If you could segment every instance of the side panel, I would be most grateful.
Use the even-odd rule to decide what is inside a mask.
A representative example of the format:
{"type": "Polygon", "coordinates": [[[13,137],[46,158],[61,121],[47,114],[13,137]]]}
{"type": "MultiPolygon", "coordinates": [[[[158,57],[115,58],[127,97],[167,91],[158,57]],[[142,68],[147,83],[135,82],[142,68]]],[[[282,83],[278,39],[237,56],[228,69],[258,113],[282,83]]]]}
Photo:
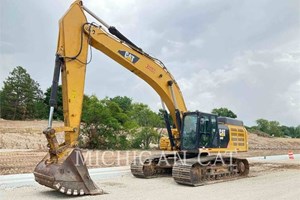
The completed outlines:
{"type": "Polygon", "coordinates": [[[242,126],[228,125],[227,125],[229,129],[230,137],[230,139],[229,144],[227,148],[232,150],[243,151],[248,151],[248,134],[246,128],[242,126]]]}
{"type": "Polygon", "coordinates": [[[219,130],[225,130],[219,132],[220,135],[220,148],[208,148],[207,150],[212,153],[222,152],[226,152],[230,151],[235,152],[244,152],[248,151],[248,134],[246,128],[242,126],[238,126],[225,124],[221,124],[220,126],[219,124],[219,130]]]}
{"type": "Polygon", "coordinates": [[[229,131],[228,126],[221,124],[219,124],[219,130],[220,144],[219,144],[221,148],[227,148],[228,145],[230,141],[230,135],[229,131]]]}

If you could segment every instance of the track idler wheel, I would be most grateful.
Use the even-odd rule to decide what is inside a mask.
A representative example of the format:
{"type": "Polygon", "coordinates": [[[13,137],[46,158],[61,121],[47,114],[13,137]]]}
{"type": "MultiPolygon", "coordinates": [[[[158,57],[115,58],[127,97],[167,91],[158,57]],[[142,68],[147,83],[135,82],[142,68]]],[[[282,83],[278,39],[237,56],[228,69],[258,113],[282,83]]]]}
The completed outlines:
{"type": "Polygon", "coordinates": [[[202,172],[201,166],[199,164],[195,164],[191,169],[190,174],[191,183],[194,185],[196,185],[200,183],[202,175],[203,175],[202,172]]]}
{"type": "Polygon", "coordinates": [[[155,172],[155,167],[154,163],[151,162],[149,163],[144,164],[143,169],[144,174],[146,177],[150,177],[154,176],[156,171],[155,172]]]}
{"type": "Polygon", "coordinates": [[[68,195],[82,195],[87,194],[92,195],[103,194],[103,190],[99,189],[95,183],[91,179],[84,160],[81,150],[76,148],[70,148],[66,151],[71,152],[56,161],[56,162],[50,161],[49,152],[43,159],[36,167],[34,171],[35,180],[40,184],[57,190],[68,195]]]}
{"type": "Polygon", "coordinates": [[[249,174],[249,163],[247,159],[241,159],[237,160],[237,168],[238,172],[240,175],[241,176],[245,176],[249,174]]]}

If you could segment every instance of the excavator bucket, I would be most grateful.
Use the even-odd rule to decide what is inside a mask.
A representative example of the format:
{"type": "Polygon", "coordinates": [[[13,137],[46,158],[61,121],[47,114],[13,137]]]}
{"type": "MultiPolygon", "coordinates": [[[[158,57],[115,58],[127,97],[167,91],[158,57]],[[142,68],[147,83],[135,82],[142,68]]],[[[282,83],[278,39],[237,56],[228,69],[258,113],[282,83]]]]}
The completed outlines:
{"type": "Polygon", "coordinates": [[[54,189],[59,191],[68,195],[82,195],[87,194],[92,195],[103,194],[103,190],[99,189],[96,185],[91,179],[84,160],[81,150],[76,148],[70,148],[65,152],[70,152],[62,158],[59,158],[57,162],[50,161],[50,157],[49,153],[45,156],[41,162],[37,165],[34,171],[35,180],[40,184],[54,189]]]}

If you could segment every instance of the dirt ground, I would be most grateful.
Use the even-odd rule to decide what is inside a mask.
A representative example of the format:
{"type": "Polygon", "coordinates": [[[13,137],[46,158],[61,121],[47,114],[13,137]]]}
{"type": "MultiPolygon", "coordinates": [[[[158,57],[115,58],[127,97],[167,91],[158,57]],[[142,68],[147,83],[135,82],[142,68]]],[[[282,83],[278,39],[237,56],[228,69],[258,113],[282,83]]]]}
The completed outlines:
{"type": "Polygon", "coordinates": [[[196,187],[191,187],[177,184],[171,177],[164,177],[149,179],[140,179],[134,177],[129,173],[116,177],[112,177],[108,179],[98,179],[93,181],[106,193],[100,196],[96,195],[88,195],[79,197],[69,196],[43,186],[37,184],[12,187],[0,187],[0,199],[7,200],[38,200],[42,199],[45,200],[60,199],[64,200],[68,199],[93,200],[93,199],[110,200],[122,199],[123,200],[154,200],[152,199],[160,200],[165,199],[180,200],[184,199],[195,200],[203,199],[216,200],[222,199],[239,200],[250,200],[265,199],[280,200],[284,199],[289,200],[299,199],[299,185],[300,175],[299,170],[290,169],[290,170],[271,172],[273,173],[267,173],[257,176],[251,176],[244,178],[196,187]]]}
{"type": "MultiPolygon", "coordinates": [[[[45,137],[42,132],[47,126],[48,122],[45,120],[23,121],[16,121],[6,120],[0,119],[0,149],[32,149],[47,150],[47,141],[45,137]]],[[[63,126],[63,122],[54,121],[52,125],[58,127],[63,126]]]]}
{"type": "MultiPolygon", "coordinates": [[[[0,175],[6,174],[27,173],[31,173],[36,165],[47,153],[46,140],[41,131],[47,126],[47,121],[44,120],[40,121],[9,121],[0,119],[0,175]]],[[[244,153],[239,153],[238,156],[243,157],[263,156],[288,154],[288,150],[293,150],[293,154],[300,153],[300,139],[282,138],[271,138],[261,137],[251,133],[249,135],[249,151],[244,153]]],[[[142,154],[146,157],[150,154],[156,154],[161,152],[156,150],[148,151],[100,151],[84,150],[84,154],[89,168],[120,166],[129,165],[135,156],[142,154]]],[[[299,165],[296,166],[283,163],[278,163],[271,165],[266,166],[276,170],[283,168],[295,168],[299,169],[299,165]]],[[[259,163],[252,169],[255,171],[267,170],[265,165],[259,163]]],[[[63,122],[54,122],[54,126],[62,126],[63,122]]],[[[254,162],[250,164],[254,167],[254,162]]]]}

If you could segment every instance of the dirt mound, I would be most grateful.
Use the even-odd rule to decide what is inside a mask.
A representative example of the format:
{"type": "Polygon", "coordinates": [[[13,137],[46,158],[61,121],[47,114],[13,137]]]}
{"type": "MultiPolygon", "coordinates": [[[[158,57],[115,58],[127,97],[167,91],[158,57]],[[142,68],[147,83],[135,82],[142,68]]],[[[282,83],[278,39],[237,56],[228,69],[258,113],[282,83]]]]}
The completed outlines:
{"type": "MultiPolygon", "coordinates": [[[[21,121],[16,121],[6,120],[0,119],[0,149],[47,149],[47,142],[45,137],[42,132],[47,126],[47,120],[21,121]]],[[[54,122],[53,125],[56,126],[62,126],[64,122],[54,122]]]]}
{"type": "MultiPolygon", "coordinates": [[[[0,149],[33,149],[46,150],[47,148],[46,146],[47,142],[42,132],[47,126],[47,120],[20,121],[16,121],[6,120],[0,119],[0,149]]],[[[260,134],[249,133],[249,149],[258,150],[274,150],[278,149],[287,150],[291,149],[296,150],[296,149],[300,150],[300,139],[284,138],[271,138],[258,135],[260,134]]],[[[52,126],[63,126],[63,122],[59,122],[55,121],[52,126]]],[[[57,139],[62,140],[63,135],[60,134],[57,139]]]]}
{"type": "Polygon", "coordinates": [[[266,137],[270,138],[273,137],[268,134],[264,132],[257,130],[253,131],[255,132],[251,132],[257,135],[262,137],[266,137]]]}
{"type": "Polygon", "coordinates": [[[258,135],[253,133],[249,133],[248,138],[249,145],[249,149],[266,150],[274,150],[278,149],[287,150],[300,150],[300,139],[298,138],[282,138],[270,137],[272,138],[266,137],[262,137],[258,135]]]}
{"type": "MultiPolygon", "coordinates": [[[[38,162],[45,156],[47,147],[46,146],[47,142],[45,137],[42,132],[47,126],[47,120],[21,121],[12,121],[0,119],[0,174],[31,173],[38,162]]],[[[259,136],[257,134],[249,133],[249,151],[238,155],[242,157],[263,156],[282,154],[287,154],[288,150],[292,150],[296,153],[300,153],[300,139],[282,138],[271,138],[259,136]]],[[[134,151],[116,151],[105,154],[103,151],[92,151],[91,158],[92,163],[86,164],[90,167],[103,167],[103,163],[96,161],[100,159],[100,162],[104,158],[109,165],[105,167],[128,165],[128,160],[132,160],[135,155],[134,151]],[[121,159],[117,159],[119,156],[121,159]]],[[[59,126],[63,126],[63,122],[55,122],[52,124],[56,127],[59,126]]],[[[58,139],[61,140],[64,135],[60,134],[58,139]]],[[[155,151],[151,151],[151,154],[160,153],[155,151]]]]}

